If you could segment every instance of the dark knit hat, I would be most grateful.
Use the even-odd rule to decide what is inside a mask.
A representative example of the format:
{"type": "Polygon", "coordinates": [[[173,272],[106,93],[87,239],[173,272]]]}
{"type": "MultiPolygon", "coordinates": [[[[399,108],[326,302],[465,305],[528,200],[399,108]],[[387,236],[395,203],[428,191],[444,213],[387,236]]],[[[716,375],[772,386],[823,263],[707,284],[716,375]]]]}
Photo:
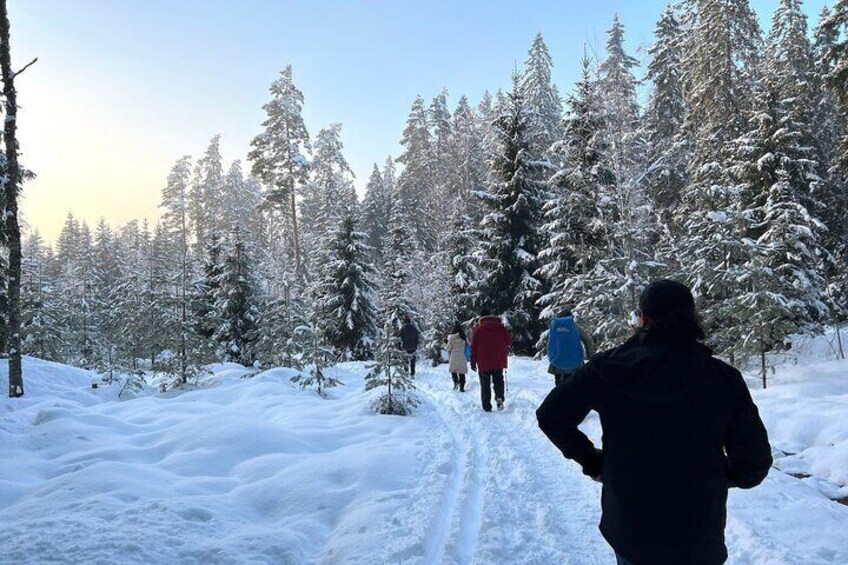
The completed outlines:
{"type": "Polygon", "coordinates": [[[689,289],[679,282],[667,279],[651,282],[641,293],[639,299],[639,307],[642,312],[652,319],[660,319],[674,311],[695,312],[695,306],[694,299],[689,289]]]}

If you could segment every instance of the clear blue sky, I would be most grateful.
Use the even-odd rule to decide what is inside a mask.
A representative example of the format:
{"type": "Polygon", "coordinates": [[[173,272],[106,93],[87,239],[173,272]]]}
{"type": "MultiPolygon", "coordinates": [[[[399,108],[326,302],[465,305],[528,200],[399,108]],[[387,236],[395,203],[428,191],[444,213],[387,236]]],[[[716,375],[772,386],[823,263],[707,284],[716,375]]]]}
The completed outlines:
{"type": "MultiPolygon", "coordinates": [[[[362,188],[373,164],[396,152],[409,105],[418,93],[428,99],[447,87],[452,106],[463,93],[476,103],[484,90],[508,86],[512,68],[523,61],[535,33],[543,32],[555,64],[554,79],[563,94],[572,90],[584,44],[601,50],[613,16],[617,11],[626,27],[628,48],[642,60],[666,0],[453,1],[413,2],[404,0],[340,1],[316,0],[10,0],[13,58],[19,66],[38,55],[39,62],[18,79],[21,139],[25,162],[40,177],[25,186],[24,218],[53,241],[68,210],[93,224],[101,215],[115,225],[131,218],[156,218],[159,195],[171,164],[183,154],[200,155],[214,134],[222,133],[222,151],[226,160],[245,157],[250,139],[259,132],[269,85],[283,65],[293,64],[295,82],[306,96],[305,117],[311,135],[330,122],[343,122],[346,154],[362,188]]],[[[778,0],[757,0],[753,3],[766,29],[778,0]]],[[[807,0],[805,7],[812,25],[825,0],[807,0]]]]}

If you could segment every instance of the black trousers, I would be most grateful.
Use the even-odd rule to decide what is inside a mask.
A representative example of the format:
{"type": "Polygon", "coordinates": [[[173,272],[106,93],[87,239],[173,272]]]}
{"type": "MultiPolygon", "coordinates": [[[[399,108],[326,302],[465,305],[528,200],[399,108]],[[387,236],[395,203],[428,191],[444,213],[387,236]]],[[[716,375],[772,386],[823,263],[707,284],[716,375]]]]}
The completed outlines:
{"type": "Polygon", "coordinates": [[[452,379],[455,386],[458,386],[461,391],[464,391],[465,386],[466,382],[466,375],[463,373],[451,373],[452,379]]]}
{"type": "Polygon", "coordinates": [[[485,411],[492,411],[491,394],[491,389],[494,385],[495,399],[504,400],[504,378],[502,369],[490,371],[480,371],[479,377],[481,388],[481,396],[482,406],[485,411]]]}
{"type": "Polygon", "coordinates": [[[406,351],[409,357],[409,368],[410,376],[415,376],[416,359],[417,355],[415,350],[410,351],[406,351]]]}

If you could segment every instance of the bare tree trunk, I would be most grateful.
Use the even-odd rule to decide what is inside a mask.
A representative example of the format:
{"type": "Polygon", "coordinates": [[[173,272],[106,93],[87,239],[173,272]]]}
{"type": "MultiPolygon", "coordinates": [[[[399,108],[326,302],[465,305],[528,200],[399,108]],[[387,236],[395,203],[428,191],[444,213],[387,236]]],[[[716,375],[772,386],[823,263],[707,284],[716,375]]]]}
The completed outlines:
{"type": "Polygon", "coordinates": [[[839,356],[842,360],[846,358],[843,346],[841,335],[841,330],[840,325],[837,321],[836,327],[836,331],[838,346],[839,356]]]}
{"type": "Polygon", "coordinates": [[[181,213],[181,278],[180,293],[181,315],[180,342],[180,377],[182,385],[187,383],[187,347],[186,342],[187,320],[186,294],[187,278],[187,263],[188,257],[187,229],[184,206],[181,213]]]}
{"type": "Polygon", "coordinates": [[[387,395],[388,401],[389,413],[393,413],[392,392],[392,352],[390,348],[391,346],[387,344],[387,361],[386,365],[387,385],[387,395]]]}
{"type": "Polygon", "coordinates": [[[301,264],[298,225],[297,221],[296,198],[294,187],[292,185],[291,194],[291,199],[290,203],[291,207],[291,213],[293,238],[295,265],[295,271],[299,276],[301,273],[301,264]]]}
{"type": "Polygon", "coordinates": [[[19,73],[14,73],[11,68],[10,41],[10,25],[6,0],[0,0],[0,68],[2,68],[3,92],[5,97],[6,115],[4,129],[4,139],[7,163],[5,185],[6,207],[6,226],[8,238],[9,254],[8,294],[9,300],[9,398],[24,396],[21,354],[21,310],[20,297],[22,252],[17,199],[21,181],[21,174],[18,159],[18,145],[16,137],[16,121],[17,105],[14,78],[19,73]]]}
{"type": "Polygon", "coordinates": [[[317,320],[317,310],[313,318],[313,356],[315,367],[315,374],[318,386],[318,393],[320,397],[322,394],[322,389],[323,377],[322,368],[319,364],[319,342],[317,320]]]}
{"type": "Polygon", "coordinates": [[[762,379],[763,389],[767,389],[767,379],[766,356],[766,352],[764,347],[761,347],[761,373],[762,379]]]}

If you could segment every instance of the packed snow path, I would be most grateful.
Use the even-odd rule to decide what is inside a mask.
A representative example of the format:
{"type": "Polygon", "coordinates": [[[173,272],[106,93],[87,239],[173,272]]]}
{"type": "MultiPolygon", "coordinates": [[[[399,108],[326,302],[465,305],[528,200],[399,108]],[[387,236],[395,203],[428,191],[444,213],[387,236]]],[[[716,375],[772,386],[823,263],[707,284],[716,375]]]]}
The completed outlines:
{"type": "MultiPolygon", "coordinates": [[[[377,416],[368,407],[376,392],[362,393],[365,365],[352,362],[332,370],[346,385],[332,390],[327,401],[290,385],[291,369],[273,369],[245,380],[246,368],[222,365],[198,389],[157,394],[155,383],[135,399],[117,401],[117,387],[89,388],[94,374],[61,365],[26,358],[27,397],[0,403],[0,563],[290,564],[612,564],[615,558],[598,532],[600,486],[583,477],[577,465],[564,460],[537,429],[534,411],[553,384],[542,362],[511,358],[506,411],[485,413],[480,409],[479,384],[472,373],[467,393],[454,392],[446,367],[419,367],[417,395],[421,402],[413,417],[377,416]]],[[[731,564],[848,564],[848,507],[826,499],[813,478],[800,480],[774,468],[761,488],[731,492],[727,533],[731,564]]],[[[805,384],[777,386],[759,401],[781,447],[797,454],[783,463],[818,475],[826,462],[831,480],[838,482],[848,465],[838,451],[847,445],[848,389],[843,363],[819,364],[794,375],[805,384]],[[828,425],[822,428],[810,414],[826,408],[828,425]]],[[[598,418],[592,414],[583,429],[598,442],[598,418]]],[[[5,364],[0,364],[0,389],[5,383],[5,364]]]]}
{"type": "MultiPolygon", "coordinates": [[[[542,363],[512,358],[508,377],[507,408],[502,412],[482,412],[477,377],[471,373],[467,393],[455,392],[445,367],[419,370],[418,383],[424,403],[419,412],[432,421],[431,430],[445,430],[434,435],[428,477],[438,477],[443,489],[441,503],[432,524],[419,524],[419,528],[429,528],[429,543],[421,548],[412,543],[404,553],[388,554],[387,562],[414,555],[417,548],[424,563],[614,563],[613,555],[597,529],[600,513],[600,487],[583,476],[576,464],[566,461],[538,430],[534,413],[554,382],[542,363]]],[[[751,491],[730,491],[727,539],[731,564],[777,564],[848,563],[848,546],[841,532],[848,527],[848,508],[827,499],[802,482],[775,469],[761,486],[751,491]]],[[[600,429],[596,414],[591,414],[582,428],[599,445],[600,429]]],[[[422,516],[420,503],[410,509],[410,516],[422,516]]]]}
{"type": "MultiPolygon", "coordinates": [[[[535,411],[546,392],[544,382],[539,382],[540,389],[534,390],[512,384],[505,411],[487,413],[481,410],[479,384],[472,373],[465,393],[454,392],[449,377],[443,367],[419,371],[419,385],[424,404],[420,410],[434,434],[429,450],[434,456],[426,476],[440,487],[439,505],[431,524],[419,524],[430,532],[421,557],[425,563],[570,563],[579,564],[610,563],[614,558],[597,531],[599,486],[585,479],[575,465],[563,465],[562,457],[552,448],[536,426],[535,411]]],[[[411,507],[409,515],[414,524],[422,508],[411,507]]],[[[397,555],[387,555],[387,562],[396,562],[397,555]]],[[[426,481],[422,486],[424,495],[430,487],[426,481]]],[[[419,541],[423,532],[414,532],[419,541]]]]}

